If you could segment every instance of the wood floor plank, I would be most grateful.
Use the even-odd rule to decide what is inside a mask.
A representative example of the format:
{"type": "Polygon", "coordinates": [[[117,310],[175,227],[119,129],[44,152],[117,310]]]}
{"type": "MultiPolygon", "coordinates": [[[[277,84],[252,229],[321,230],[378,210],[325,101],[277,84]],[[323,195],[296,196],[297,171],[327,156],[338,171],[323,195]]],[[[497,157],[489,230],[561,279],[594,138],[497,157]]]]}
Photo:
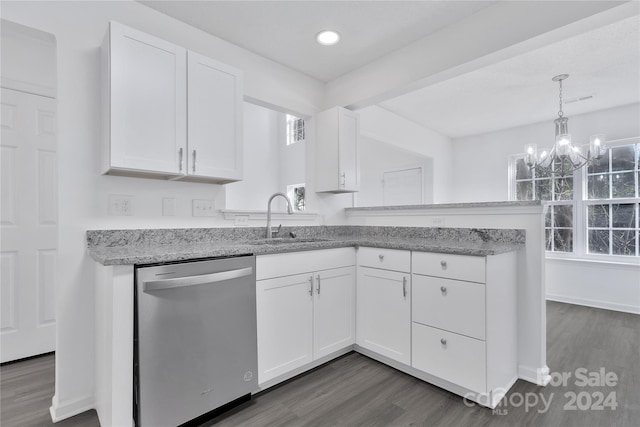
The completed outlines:
{"type": "MultiPolygon", "coordinates": [[[[640,427],[640,316],[552,302],[547,302],[548,364],[552,372],[571,374],[567,384],[543,387],[519,380],[495,411],[475,405],[467,407],[461,397],[409,376],[359,354],[351,353],[255,396],[253,400],[209,422],[203,426],[227,427],[244,426],[250,427],[275,426],[287,427],[362,426],[435,426],[502,427],[517,426],[582,427],[601,426],[640,427]],[[571,394],[587,396],[592,400],[595,392],[614,393],[618,404],[616,409],[592,410],[566,409],[571,394]],[[589,372],[598,372],[602,368],[617,375],[616,386],[581,386],[576,383],[576,371],[580,367],[589,372]],[[527,408],[517,397],[538,399],[538,404],[527,408]],[[540,399],[551,402],[547,408],[540,399]]],[[[54,388],[54,357],[45,357],[3,366],[0,371],[0,424],[4,427],[53,427],[48,412],[54,388]]],[[[56,424],[56,427],[91,427],[99,425],[95,411],[90,411],[56,424]]]]}

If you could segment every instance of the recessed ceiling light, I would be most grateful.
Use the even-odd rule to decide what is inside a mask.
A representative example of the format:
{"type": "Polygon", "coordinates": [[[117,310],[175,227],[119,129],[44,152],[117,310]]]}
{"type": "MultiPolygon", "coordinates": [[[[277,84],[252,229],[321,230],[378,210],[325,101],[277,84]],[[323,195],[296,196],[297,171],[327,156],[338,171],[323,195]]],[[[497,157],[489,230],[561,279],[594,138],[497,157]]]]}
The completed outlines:
{"type": "Polygon", "coordinates": [[[319,44],[326,45],[333,45],[339,42],[341,36],[336,31],[330,30],[323,30],[316,35],[316,39],[319,44]]]}

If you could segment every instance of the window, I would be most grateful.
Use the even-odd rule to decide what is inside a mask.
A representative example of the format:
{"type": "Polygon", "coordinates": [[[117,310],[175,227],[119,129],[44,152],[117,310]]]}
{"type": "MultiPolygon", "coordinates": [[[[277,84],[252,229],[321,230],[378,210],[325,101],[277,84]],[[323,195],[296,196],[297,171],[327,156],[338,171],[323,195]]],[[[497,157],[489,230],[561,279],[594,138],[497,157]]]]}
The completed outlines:
{"type": "Polygon", "coordinates": [[[293,206],[293,210],[297,212],[301,212],[305,210],[305,184],[287,185],[287,195],[293,206]]]}
{"type": "Polygon", "coordinates": [[[553,165],[551,173],[541,173],[534,169],[529,169],[525,164],[524,159],[521,157],[516,159],[516,200],[544,200],[549,207],[545,219],[545,243],[547,251],[556,252],[573,252],[574,196],[573,175],[561,174],[558,163],[553,165]]]}
{"type": "Polygon", "coordinates": [[[587,199],[585,203],[587,208],[587,227],[588,239],[587,252],[591,254],[601,254],[635,256],[639,256],[639,219],[640,144],[631,144],[612,147],[600,162],[589,167],[587,171],[587,199]]]}
{"type": "Polygon", "coordinates": [[[522,155],[512,157],[511,172],[513,177],[511,187],[512,198],[516,200],[543,200],[548,207],[545,219],[545,243],[547,252],[572,253],[579,256],[600,256],[604,255],[625,257],[640,256],[640,138],[610,141],[608,153],[598,162],[586,168],[573,172],[557,170],[557,163],[552,169],[551,173],[544,174],[536,170],[530,170],[525,164],[522,155]]]}
{"type": "Polygon", "coordinates": [[[295,143],[300,142],[305,140],[305,121],[302,119],[292,115],[286,114],[286,130],[287,134],[286,143],[287,145],[291,145],[295,143]]]}

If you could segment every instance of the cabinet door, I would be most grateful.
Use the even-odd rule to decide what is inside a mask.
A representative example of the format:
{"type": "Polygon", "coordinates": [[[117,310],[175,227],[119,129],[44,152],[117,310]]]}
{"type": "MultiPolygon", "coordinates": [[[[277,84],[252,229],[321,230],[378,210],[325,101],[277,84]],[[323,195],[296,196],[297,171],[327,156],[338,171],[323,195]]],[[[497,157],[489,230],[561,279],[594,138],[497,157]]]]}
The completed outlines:
{"type": "Polygon", "coordinates": [[[111,21],[108,45],[106,47],[108,80],[105,84],[105,97],[108,104],[106,122],[108,127],[104,145],[109,152],[105,157],[104,172],[115,169],[148,172],[180,176],[184,171],[182,157],[186,155],[186,49],[111,21]]]}
{"type": "Polygon", "coordinates": [[[311,362],[313,358],[312,327],[313,316],[312,273],[257,281],[257,319],[259,384],[263,383],[278,376],[311,362]]]}
{"type": "Polygon", "coordinates": [[[357,282],[357,344],[363,347],[390,358],[406,364],[410,364],[410,331],[411,327],[410,308],[410,274],[363,267],[360,267],[357,282]]]}
{"type": "Polygon", "coordinates": [[[315,276],[314,321],[314,360],[351,345],[355,342],[355,267],[346,267],[318,272],[315,276]]]}
{"type": "Polygon", "coordinates": [[[242,80],[240,71],[227,65],[190,51],[188,57],[188,153],[187,162],[189,175],[200,177],[233,181],[242,179],[242,80]]]}
{"type": "Polygon", "coordinates": [[[339,148],[339,169],[340,179],[339,181],[340,189],[344,191],[358,191],[360,182],[358,157],[359,155],[359,117],[357,113],[342,108],[338,110],[339,114],[338,119],[339,124],[338,128],[339,148]]]}

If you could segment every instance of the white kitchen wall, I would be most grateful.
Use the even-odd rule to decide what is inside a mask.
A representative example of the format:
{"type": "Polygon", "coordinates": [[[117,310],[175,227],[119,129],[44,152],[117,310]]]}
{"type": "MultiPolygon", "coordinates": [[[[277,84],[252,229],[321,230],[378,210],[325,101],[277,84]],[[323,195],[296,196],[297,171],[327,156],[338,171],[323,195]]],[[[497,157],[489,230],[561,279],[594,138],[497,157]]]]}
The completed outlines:
{"type": "Polygon", "coordinates": [[[244,167],[242,181],[225,185],[224,189],[226,196],[226,209],[250,210],[265,210],[269,196],[280,188],[279,178],[280,162],[280,142],[284,145],[282,131],[280,123],[284,121],[284,114],[245,101],[243,113],[244,167]]]}
{"type": "Polygon", "coordinates": [[[434,203],[445,203],[453,200],[452,187],[453,152],[451,140],[447,137],[377,106],[371,106],[358,111],[360,115],[360,127],[363,138],[369,138],[396,146],[400,149],[433,159],[433,191],[432,195],[434,203]]]}
{"type": "Polygon", "coordinates": [[[423,174],[423,203],[427,204],[432,202],[433,196],[433,159],[398,147],[397,146],[366,137],[362,137],[361,146],[360,167],[361,183],[360,190],[356,195],[356,206],[360,207],[367,206],[383,206],[383,173],[390,170],[421,167],[423,174]]]}
{"type": "Polygon", "coordinates": [[[198,52],[244,70],[244,91],[247,96],[310,116],[318,110],[321,103],[323,85],[315,80],[189,26],[132,1],[104,2],[22,2],[2,1],[2,18],[53,34],[57,38],[58,62],[59,196],[59,271],[57,294],[56,382],[52,410],[54,421],[90,409],[93,405],[94,315],[94,264],[86,252],[85,230],[89,229],[118,228],[230,226],[234,223],[217,218],[192,218],[191,213],[191,199],[215,199],[217,209],[225,201],[221,186],[205,184],[107,176],[100,176],[101,101],[100,96],[100,48],[109,20],[114,20],[198,52]],[[111,217],[107,215],[108,194],[126,194],[134,197],[133,217],[111,217]],[[176,216],[167,218],[161,215],[162,197],[176,198],[176,216]]]}
{"type": "MultiPolygon", "coordinates": [[[[453,140],[453,154],[456,160],[453,175],[455,201],[464,202],[508,200],[508,164],[510,155],[522,153],[526,143],[537,143],[539,148],[551,147],[554,137],[553,116],[546,122],[453,140]]],[[[576,260],[546,259],[546,294],[548,299],[622,311],[640,313],[640,268],[636,265],[626,265],[576,260]]],[[[588,114],[572,116],[566,111],[573,140],[587,143],[590,135],[604,132],[610,140],[640,136],[640,104],[633,104],[588,114]]]]}

